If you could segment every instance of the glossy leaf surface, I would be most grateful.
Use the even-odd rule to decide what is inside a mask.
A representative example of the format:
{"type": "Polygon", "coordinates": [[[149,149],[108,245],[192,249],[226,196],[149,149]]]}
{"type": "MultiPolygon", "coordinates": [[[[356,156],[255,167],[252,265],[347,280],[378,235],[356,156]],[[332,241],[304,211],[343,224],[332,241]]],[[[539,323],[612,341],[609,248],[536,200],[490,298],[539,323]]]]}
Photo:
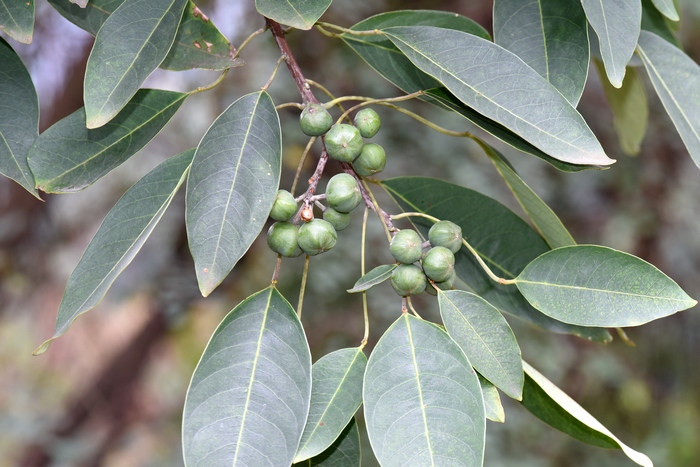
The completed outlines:
{"type": "Polygon", "coordinates": [[[634,256],[602,246],[585,245],[560,248],[546,253],[531,262],[516,278],[516,283],[520,291],[533,306],[547,315],[561,321],[584,326],[597,326],[614,327],[637,326],[659,318],[667,316],[694,306],[697,302],[691,298],[671,279],[652,265],[634,256]]]}
{"type": "Polygon", "coordinates": [[[276,196],[280,179],[281,163],[281,132],[279,118],[273,102],[267,92],[257,92],[243,96],[226,109],[210,127],[198,146],[188,180],[186,199],[186,221],[190,250],[194,259],[199,286],[204,297],[212,292],[228,274],[257,237],[265,223],[276,196]]]}
{"type": "Polygon", "coordinates": [[[326,451],[310,459],[293,464],[294,466],[309,467],[360,467],[362,458],[361,452],[360,433],[354,417],[340,435],[326,451]]]}
{"type": "Polygon", "coordinates": [[[640,36],[637,50],[644,64],[654,88],[696,165],[700,167],[700,102],[697,91],[700,86],[700,67],[682,51],[652,33],[643,31],[640,36]]]}
{"type": "Polygon", "coordinates": [[[321,454],[336,440],[344,429],[353,419],[355,413],[362,403],[362,385],[367,359],[361,348],[345,348],[328,354],[316,362],[312,368],[312,384],[311,403],[305,429],[293,462],[299,462],[321,454]]]}
{"type": "Polygon", "coordinates": [[[645,467],[653,467],[651,460],[645,455],[630,448],[624,444],[591,415],[571,398],[527,363],[523,361],[523,366],[526,376],[522,405],[538,418],[549,425],[583,442],[605,448],[619,448],[631,459],[638,464],[645,467]]]}
{"type": "Polygon", "coordinates": [[[448,465],[481,466],[483,461],[485,426],[485,419],[482,395],[477,377],[463,353],[444,331],[435,325],[404,313],[384,334],[372,352],[366,369],[363,393],[364,411],[368,435],[378,461],[384,466],[415,465],[448,465]]]}
{"type": "Polygon", "coordinates": [[[0,0],[0,30],[6,33],[13,39],[19,42],[27,44],[32,43],[35,15],[35,9],[34,0],[0,0]]]}
{"type": "Polygon", "coordinates": [[[163,215],[184,180],[194,154],[194,148],[168,159],[159,165],[130,188],[108,213],[70,277],[59,309],[54,333],[52,338],[43,343],[36,353],[43,353],[51,341],[66,332],[77,317],[95,307],[103,298],[115,280],[130,263],[139,251],[163,215]]]}
{"type": "Polygon", "coordinates": [[[21,59],[4,39],[0,38],[0,108],[0,173],[14,180],[35,196],[38,197],[33,176],[29,168],[27,161],[29,149],[38,136],[39,116],[39,108],[38,97],[31,78],[21,59]]]}
{"type": "Polygon", "coordinates": [[[61,120],[40,135],[29,152],[29,165],[34,175],[38,188],[49,193],[64,193],[82,190],[99,179],[134,155],[158,134],[180,107],[188,95],[176,92],[148,89],[143,89],[138,92],[122,111],[109,124],[97,129],[86,129],[85,124],[85,110],[82,108],[61,120]]]}
{"type": "Polygon", "coordinates": [[[601,54],[607,76],[611,84],[617,88],[621,87],[625,73],[626,67],[632,56],[640,33],[642,9],[640,0],[581,0],[584,9],[589,22],[597,35],[601,54]]]}
{"type": "Polygon", "coordinates": [[[215,331],[201,358],[193,375],[186,397],[183,419],[183,452],[186,465],[268,466],[291,465],[308,413],[311,389],[311,357],[304,332],[293,308],[275,288],[270,287],[247,298],[226,316],[215,331]]]}
{"type": "Polygon", "coordinates": [[[355,284],[352,289],[347,290],[348,293],[358,293],[364,291],[389,279],[393,271],[399,264],[387,264],[385,265],[381,265],[373,269],[360,278],[355,284]]]}
{"type": "Polygon", "coordinates": [[[503,423],[505,422],[505,414],[497,388],[490,382],[478,374],[477,374],[482,391],[486,418],[494,422],[503,423]]]}
{"type": "Polygon", "coordinates": [[[520,349],[512,330],[499,311],[479,296],[460,290],[437,291],[441,317],[448,334],[462,349],[472,365],[479,373],[509,396],[518,400],[522,399],[523,374],[520,349]]]}
{"type": "Polygon", "coordinates": [[[270,18],[280,23],[300,29],[305,30],[311,29],[316,21],[319,19],[330,5],[333,0],[255,0],[256,10],[262,15],[270,18]]]}
{"type": "Polygon", "coordinates": [[[517,55],[562,93],[572,105],[576,106],[581,96],[588,75],[589,51],[586,16],[579,0],[496,0],[494,4],[493,17],[495,43],[517,55]]]}
{"type": "Polygon", "coordinates": [[[136,93],[143,82],[161,63],[172,46],[187,0],[126,0],[107,19],[97,34],[86,68],[84,94],[87,128],[100,128],[118,114],[136,93]]]}
{"type": "MultiPolygon", "coordinates": [[[[436,179],[417,177],[402,177],[384,181],[382,184],[403,210],[423,212],[444,220],[449,220],[460,225],[464,236],[494,271],[506,278],[515,278],[529,262],[549,250],[545,241],[519,217],[498,202],[474,191],[436,179]]],[[[604,329],[574,326],[552,319],[533,308],[513,285],[498,285],[488,278],[471,254],[463,247],[456,255],[456,271],[459,278],[467,284],[473,292],[484,298],[501,311],[512,314],[553,332],[567,333],[598,341],[608,342],[612,336],[604,329]]],[[[412,218],[413,222],[426,237],[432,223],[419,218],[412,218]]]]}

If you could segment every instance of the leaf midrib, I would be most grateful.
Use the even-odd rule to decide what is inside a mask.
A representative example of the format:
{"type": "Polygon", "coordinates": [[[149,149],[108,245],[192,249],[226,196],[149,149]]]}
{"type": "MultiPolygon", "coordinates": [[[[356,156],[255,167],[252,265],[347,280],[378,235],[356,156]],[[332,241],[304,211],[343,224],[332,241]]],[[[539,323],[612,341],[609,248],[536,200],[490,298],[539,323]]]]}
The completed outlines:
{"type": "Polygon", "coordinates": [[[11,157],[11,158],[17,167],[22,177],[26,182],[30,186],[34,186],[35,182],[33,180],[29,180],[26,175],[23,169],[20,165],[17,157],[12,149],[9,144],[9,143],[5,137],[4,133],[0,131],[0,138],[2,138],[2,141],[7,148],[11,157]]]}
{"type": "Polygon", "coordinates": [[[661,300],[685,303],[697,302],[691,298],[691,300],[668,297],[639,294],[628,292],[577,286],[565,284],[559,284],[537,281],[516,278],[515,281],[519,284],[521,283],[533,285],[538,285],[557,288],[586,291],[595,293],[619,295],[644,298],[645,299],[661,300]]]}

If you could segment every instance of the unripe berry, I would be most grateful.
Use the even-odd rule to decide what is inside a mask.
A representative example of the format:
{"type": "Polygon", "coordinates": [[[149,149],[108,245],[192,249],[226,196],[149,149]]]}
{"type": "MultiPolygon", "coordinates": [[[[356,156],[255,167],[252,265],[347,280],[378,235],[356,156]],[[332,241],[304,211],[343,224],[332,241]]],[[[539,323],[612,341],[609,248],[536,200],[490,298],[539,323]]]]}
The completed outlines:
{"type": "Polygon", "coordinates": [[[326,188],[326,199],[330,207],[340,212],[347,213],[351,211],[358,206],[362,199],[359,187],[356,179],[351,175],[344,173],[333,176],[329,181],[326,188]]]}
{"type": "Polygon", "coordinates": [[[392,272],[391,279],[391,284],[397,294],[405,297],[406,296],[419,294],[425,290],[427,285],[427,280],[422,270],[417,266],[410,264],[401,264],[392,272]]]}
{"type": "Polygon", "coordinates": [[[326,133],[331,128],[333,121],[330,114],[322,105],[316,104],[309,104],[302,112],[300,116],[300,125],[302,132],[309,136],[320,136],[326,133]]]}
{"type": "Polygon", "coordinates": [[[422,253],[422,242],[418,234],[413,230],[401,230],[395,235],[390,244],[390,251],[393,257],[398,261],[405,264],[410,264],[420,260],[422,253]]]}
{"type": "Polygon", "coordinates": [[[380,128],[381,123],[379,115],[373,110],[369,108],[366,108],[359,111],[355,116],[354,123],[363,138],[372,138],[377,133],[380,128]]]}
{"type": "Polygon", "coordinates": [[[424,257],[422,263],[423,269],[427,277],[436,282],[441,282],[447,280],[454,271],[455,256],[449,249],[441,246],[437,246],[430,249],[424,257]]]}
{"type": "Polygon", "coordinates": [[[329,250],[335,246],[337,239],[337,234],[333,226],[327,221],[320,219],[315,219],[300,226],[298,237],[298,245],[308,256],[313,256],[329,250]]]}
{"type": "Polygon", "coordinates": [[[329,222],[334,227],[336,231],[340,231],[345,229],[349,224],[351,220],[351,215],[347,213],[340,212],[330,207],[327,207],[323,214],[323,219],[329,222]]]}
{"type": "Polygon", "coordinates": [[[287,222],[275,222],[268,231],[267,240],[268,246],[275,252],[280,254],[285,257],[295,257],[300,255],[302,251],[298,245],[298,236],[299,228],[294,224],[287,222]]]}
{"type": "Polygon", "coordinates": [[[346,124],[336,124],[329,130],[324,139],[326,149],[330,157],[343,162],[351,162],[357,158],[361,152],[363,143],[359,130],[354,126],[346,124]]]}
{"type": "Polygon", "coordinates": [[[297,212],[297,205],[296,201],[291,193],[285,190],[278,190],[273,206],[270,213],[271,218],[278,221],[287,221],[297,212]]]}
{"type": "Polygon", "coordinates": [[[369,143],[364,145],[359,157],[352,163],[353,168],[358,175],[365,176],[371,176],[384,170],[386,163],[386,155],[384,149],[379,145],[373,143],[369,143]]]}
{"type": "MultiPolygon", "coordinates": [[[[453,270],[447,280],[441,282],[437,282],[433,281],[434,285],[441,290],[452,290],[453,286],[456,279],[456,274],[453,270]]],[[[428,284],[425,291],[431,295],[437,295],[437,291],[433,287],[431,284],[428,284]]]]}
{"type": "Polygon", "coordinates": [[[462,245],[462,228],[450,221],[439,221],[433,225],[429,231],[429,240],[432,246],[442,246],[448,248],[453,253],[457,253],[460,249],[462,245]]]}

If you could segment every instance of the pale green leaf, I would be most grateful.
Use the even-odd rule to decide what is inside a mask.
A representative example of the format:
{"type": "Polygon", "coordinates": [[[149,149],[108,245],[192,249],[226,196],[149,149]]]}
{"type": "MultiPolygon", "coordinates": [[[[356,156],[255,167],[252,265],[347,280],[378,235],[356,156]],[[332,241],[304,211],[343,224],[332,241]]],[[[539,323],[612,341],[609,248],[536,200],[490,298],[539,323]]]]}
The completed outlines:
{"type": "Polygon", "coordinates": [[[187,0],[126,0],[107,19],[99,30],[87,63],[84,88],[84,96],[87,128],[97,128],[103,126],[118,114],[136,93],[143,82],[161,63],[172,46],[187,0]]]}
{"type": "Polygon", "coordinates": [[[0,31],[3,31],[16,41],[27,44],[32,43],[35,15],[35,11],[34,0],[0,0],[0,31]]]}
{"type": "Polygon", "coordinates": [[[572,105],[576,106],[581,96],[588,75],[589,49],[586,17],[579,0],[496,0],[494,4],[493,17],[494,39],[495,43],[517,55],[562,93],[572,105]]]}
{"type": "Polygon", "coordinates": [[[134,155],[158,134],[183,103],[188,94],[143,88],[109,124],[97,129],[86,129],[85,124],[85,110],[82,108],[61,120],[40,135],[30,150],[28,162],[36,180],[36,186],[47,193],[64,193],[82,190],[99,179],[134,155]]]}
{"type": "Polygon", "coordinates": [[[380,284],[390,278],[393,271],[399,264],[387,264],[385,265],[381,265],[373,269],[358,279],[352,289],[347,290],[348,293],[357,293],[365,291],[376,285],[380,284]]]}
{"type": "Polygon", "coordinates": [[[209,128],[199,144],[188,179],[186,199],[186,221],[190,250],[194,259],[199,286],[204,297],[212,292],[225,278],[262,230],[275,199],[279,184],[281,168],[281,129],[278,115],[271,98],[267,92],[262,91],[243,96],[226,109],[209,128]]]}
{"type": "Polygon", "coordinates": [[[509,396],[518,400],[522,399],[523,374],[521,362],[521,352],[512,330],[499,311],[481,297],[465,291],[458,290],[438,291],[438,298],[441,316],[448,334],[462,349],[472,365],[479,373],[509,396]]]}
{"type": "Polygon", "coordinates": [[[505,413],[497,389],[494,385],[477,373],[483,396],[485,412],[486,418],[494,422],[503,423],[505,422],[505,413]]]}
{"type": "MultiPolygon", "coordinates": [[[[384,181],[382,185],[395,200],[403,210],[423,212],[436,217],[457,223],[462,229],[463,234],[491,268],[503,277],[511,279],[517,276],[527,264],[549,249],[543,239],[519,217],[495,200],[468,189],[441,180],[419,177],[402,177],[384,181]]],[[[612,339],[606,329],[570,325],[551,318],[533,308],[513,285],[500,285],[491,280],[483,271],[474,258],[466,249],[462,248],[456,255],[455,269],[459,278],[475,293],[488,301],[501,311],[514,315],[553,332],[572,334],[596,341],[606,342],[612,339]]],[[[425,236],[432,223],[420,218],[411,219],[425,236]]]]}
{"type": "Polygon", "coordinates": [[[437,326],[404,313],[383,335],[372,352],[367,365],[363,391],[364,412],[367,430],[374,453],[382,466],[427,465],[448,465],[481,466],[483,461],[485,428],[485,418],[482,394],[476,374],[461,350],[444,331],[437,326]]]}
{"type": "Polygon", "coordinates": [[[637,326],[695,306],[697,302],[691,298],[672,280],[654,266],[634,256],[602,246],[586,245],[560,248],[543,254],[529,264],[516,278],[516,284],[527,300],[541,312],[558,320],[583,326],[595,326],[616,327],[637,326]]]}
{"type": "Polygon", "coordinates": [[[70,277],[59,309],[53,336],[41,345],[36,353],[43,353],[52,340],[65,333],[78,316],[97,306],[120,273],[128,266],[139,251],[163,215],[184,180],[194,154],[194,148],[169,159],[159,165],[130,188],[108,213],[70,277]]]}
{"type": "Polygon", "coordinates": [[[426,26],[392,27],[383,30],[396,46],[419,68],[437,79],[465,104],[485,116],[501,124],[555,159],[574,164],[587,165],[608,165],[614,162],[606,156],[601,146],[582,117],[556,89],[515,55],[497,45],[476,36],[458,31],[426,26]]]}
{"type": "Polygon", "coordinates": [[[672,21],[679,21],[680,18],[677,11],[673,0],[652,0],[656,8],[665,16],[672,21]]]}
{"type": "Polygon", "coordinates": [[[330,5],[333,0],[255,0],[256,10],[262,15],[283,24],[294,27],[298,29],[307,30],[311,29],[316,21],[321,17],[330,5]]]}
{"type": "Polygon", "coordinates": [[[354,417],[340,435],[324,452],[310,459],[293,464],[293,465],[303,467],[361,467],[361,452],[360,433],[354,417]]]}
{"type": "Polygon", "coordinates": [[[218,326],[206,348],[195,370],[187,392],[183,417],[182,441],[185,465],[193,466],[290,466],[302,434],[309,409],[311,389],[311,358],[306,337],[294,309],[274,287],[270,287],[247,298],[229,313],[218,326]]]}
{"type": "Polygon", "coordinates": [[[682,51],[661,38],[649,32],[643,31],[640,36],[637,50],[643,62],[655,90],[681,137],[696,165],[700,168],[700,95],[697,91],[700,87],[700,67],[682,51]]]}
{"type": "Polygon", "coordinates": [[[645,455],[630,448],[624,444],[583,408],[560,389],[542,375],[525,361],[523,361],[523,367],[526,375],[523,402],[523,406],[545,423],[583,442],[605,448],[620,448],[632,460],[643,467],[653,467],[651,460],[645,455]]]}
{"type": "MultiPolygon", "coordinates": [[[[653,0],[642,0],[642,19],[641,26],[642,30],[648,31],[658,35],[672,44],[682,49],[682,46],[674,31],[674,26],[668,18],[661,14],[651,1],[653,0]]],[[[633,62],[635,59],[639,62],[636,66],[642,66],[641,61],[635,56],[633,56],[633,62]]]]}
{"type": "Polygon", "coordinates": [[[37,94],[30,76],[22,61],[6,41],[0,38],[0,108],[0,173],[14,180],[35,196],[38,197],[33,176],[28,165],[27,160],[29,149],[38,136],[39,116],[39,106],[37,94]]]}
{"type": "Polygon", "coordinates": [[[299,462],[321,454],[339,437],[344,429],[351,421],[355,413],[362,403],[362,382],[367,360],[362,348],[346,348],[330,353],[319,360],[312,366],[312,384],[311,403],[305,428],[293,462],[299,462]]]}
{"type": "Polygon", "coordinates": [[[609,81],[616,88],[621,87],[625,73],[626,67],[632,56],[640,33],[642,9],[640,0],[582,0],[582,4],[589,22],[597,35],[602,58],[609,81]]]}

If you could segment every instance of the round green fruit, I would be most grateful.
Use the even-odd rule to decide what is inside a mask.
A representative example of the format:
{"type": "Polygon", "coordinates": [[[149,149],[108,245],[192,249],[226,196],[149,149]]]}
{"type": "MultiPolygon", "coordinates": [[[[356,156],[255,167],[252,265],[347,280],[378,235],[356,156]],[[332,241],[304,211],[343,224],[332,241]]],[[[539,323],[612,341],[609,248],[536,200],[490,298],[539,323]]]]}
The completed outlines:
{"type": "Polygon", "coordinates": [[[326,188],[326,199],[331,208],[343,213],[348,213],[358,206],[362,198],[357,180],[351,175],[344,173],[333,176],[329,181],[326,188]]]}
{"type": "Polygon", "coordinates": [[[401,264],[392,272],[391,279],[391,284],[397,294],[405,297],[406,296],[419,294],[425,290],[427,285],[427,280],[422,270],[417,266],[409,264],[401,264]]]}
{"type": "Polygon", "coordinates": [[[413,230],[400,230],[394,237],[390,244],[390,251],[393,257],[398,261],[405,264],[411,264],[420,260],[422,253],[422,241],[418,234],[413,230]]]}
{"type": "Polygon", "coordinates": [[[292,194],[285,190],[278,190],[273,206],[270,213],[271,218],[278,221],[287,221],[297,212],[297,203],[292,194]]]}
{"type": "Polygon", "coordinates": [[[336,231],[340,231],[345,229],[349,224],[351,220],[351,215],[347,213],[340,212],[330,207],[327,207],[323,214],[323,219],[330,223],[334,227],[336,231]]]}
{"type": "Polygon", "coordinates": [[[267,240],[268,246],[275,252],[285,257],[294,257],[299,256],[302,252],[298,244],[298,238],[299,228],[294,224],[287,222],[276,222],[268,229],[267,240]]]}
{"type": "Polygon", "coordinates": [[[363,144],[362,138],[358,129],[352,125],[346,124],[336,124],[329,130],[324,139],[327,152],[329,156],[342,162],[352,162],[359,156],[362,150],[363,144]]]}
{"type": "MultiPolygon", "coordinates": [[[[434,286],[442,290],[450,290],[453,288],[456,278],[456,274],[453,270],[447,280],[439,282],[433,282],[434,286]]],[[[437,295],[437,292],[431,284],[428,284],[425,291],[431,295],[437,295]]]]}
{"type": "Polygon", "coordinates": [[[384,150],[379,144],[369,143],[364,145],[359,157],[352,163],[353,168],[358,175],[365,176],[372,176],[384,170],[386,163],[386,155],[384,150]]]}
{"type": "Polygon", "coordinates": [[[447,280],[454,271],[455,258],[453,253],[448,248],[439,246],[430,249],[425,255],[422,262],[423,269],[427,277],[436,282],[441,282],[447,280]]]}
{"type": "Polygon", "coordinates": [[[381,122],[379,115],[373,110],[369,108],[366,108],[359,111],[354,118],[354,123],[363,138],[371,138],[380,130],[381,122]]]}
{"type": "Polygon", "coordinates": [[[302,112],[300,116],[300,126],[303,133],[309,136],[320,136],[326,133],[331,128],[333,121],[331,115],[322,105],[316,104],[309,104],[302,112]]]}
{"type": "Polygon", "coordinates": [[[457,253],[460,249],[462,245],[462,232],[461,227],[450,221],[439,221],[433,225],[429,231],[429,240],[432,246],[441,246],[447,248],[453,253],[457,253]]]}
{"type": "Polygon", "coordinates": [[[298,245],[304,252],[310,256],[314,256],[329,250],[334,247],[337,241],[337,234],[333,226],[325,220],[319,219],[314,219],[300,227],[298,237],[298,245]]]}

